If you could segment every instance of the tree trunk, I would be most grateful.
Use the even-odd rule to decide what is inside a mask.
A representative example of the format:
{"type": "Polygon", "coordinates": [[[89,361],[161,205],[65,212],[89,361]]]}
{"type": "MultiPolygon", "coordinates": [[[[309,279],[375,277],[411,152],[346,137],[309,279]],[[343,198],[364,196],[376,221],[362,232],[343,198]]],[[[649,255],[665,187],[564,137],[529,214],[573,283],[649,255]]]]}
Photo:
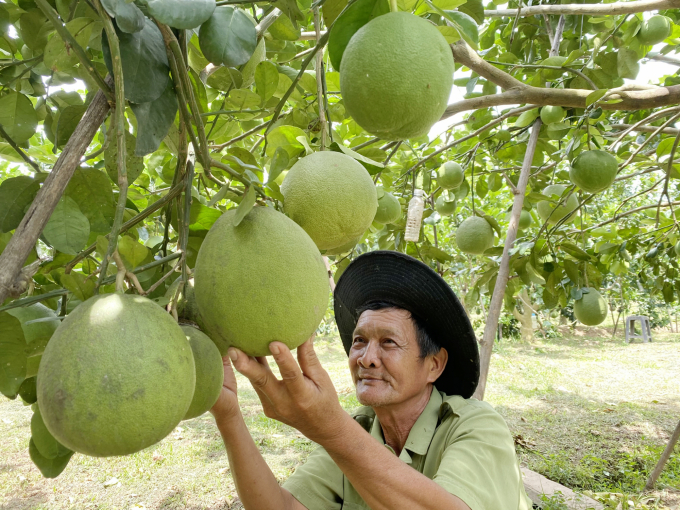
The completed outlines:
{"type": "MultiPolygon", "coordinates": [[[[20,274],[23,265],[50,217],[75,171],[79,167],[80,160],[109,111],[110,106],[104,94],[98,91],[52,169],[7,246],[0,255],[0,305],[8,297],[16,279],[20,274]]],[[[113,80],[107,76],[107,82],[111,85],[113,80]]]]}
{"type": "Polygon", "coordinates": [[[534,335],[532,315],[532,309],[526,304],[530,303],[530,299],[526,290],[524,288],[521,293],[521,298],[517,304],[522,306],[522,311],[521,313],[516,305],[513,309],[513,315],[520,323],[521,338],[523,342],[530,343],[534,341],[534,335]]]}
{"type": "Polygon", "coordinates": [[[483,400],[494,341],[497,329],[504,296],[510,274],[510,251],[514,244],[517,234],[520,217],[527,185],[531,170],[531,165],[537,145],[542,120],[538,119],[534,123],[528,143],[518,183],[514,192],[515,194],[511,216],[506,235],[505,243],[496,282],[490,304],[482,340],[480,344],[480,380],[474,395],[478,400],[483,400]]]}
{"type": "Polygon", "coordinates": [[[650,475],[645,487],[645,490],[649,491],[653,489],[658,479],[673,451],[675,445],[680,438],[680,423],[679,421],[671,437],[654,470],[650,475]]]}

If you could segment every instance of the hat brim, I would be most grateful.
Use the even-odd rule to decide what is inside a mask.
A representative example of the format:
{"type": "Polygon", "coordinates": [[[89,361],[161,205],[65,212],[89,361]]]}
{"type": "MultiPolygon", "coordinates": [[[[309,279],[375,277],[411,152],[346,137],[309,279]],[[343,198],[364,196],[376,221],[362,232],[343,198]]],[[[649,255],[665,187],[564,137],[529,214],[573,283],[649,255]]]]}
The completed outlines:
{"type": "Polygon", "coordinates": [[[478,345],[474,332],[466,312],[453,291],[443,278],[425,264],[400,252],[379,250],[361,255],[348,266],[337,283],[334,294],[334,314],[345,351],[349,354],[354,330],[358,320],[357,309],[372,301],[386,301],[411,312],[423,321],[427,332],[433,341],[448,350],[448,362],[442,374],[435,383],[437,389],[449,395],[459,395],[465,398],[471,397],[478,384],[480,368],[478,345]]]}

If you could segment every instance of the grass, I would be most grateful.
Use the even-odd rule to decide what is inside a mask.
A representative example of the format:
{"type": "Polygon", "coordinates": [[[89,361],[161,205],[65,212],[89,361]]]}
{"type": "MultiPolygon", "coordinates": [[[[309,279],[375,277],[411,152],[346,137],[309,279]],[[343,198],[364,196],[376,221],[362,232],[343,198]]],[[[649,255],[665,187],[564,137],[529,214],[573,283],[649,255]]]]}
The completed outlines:
{"type": "MultiPolygon", "coordinates": [[[[642,494],[645,478],[656,462],[680,416],[680,342],[677,335],[655,332],[655,343],[625,345],[619,337],[613,341],[605,330],[592,328],[587,330],[566,331],[563,338],[535,342],[531,345],[509,342],[498,345],[493,357],[486,399],[504,416],[516,440],[518,454],[523,465],[578,491],[586,491],[612,508],[678,509],[680,505],[680,445],[676,449],[659,481],[657,492],[642,494]]],[[[161,443],[129,457],[99,459],[76,454],[62,475],[55,480],[44,479],[30,461],[27,450],[31,410],[18,401],[0,400],[0,510],[122,509],[236,509],[240,507],[221,440],[210,414],[184,422],[161,443]]],[[[264,416],[254,392],[243,378],[239,378],[241,405],[253,438],[278,480],[284,481],[315,447],[297,431],[264,416]]],[[[346,365],[346,357],[337,337],[317,340],[317,351],[336,385],[342,405],[350,411],[358,406],[346,365]]],[[[552,498],[545,507],[556,510],[563,507],[557,498],[552,498]]]]}

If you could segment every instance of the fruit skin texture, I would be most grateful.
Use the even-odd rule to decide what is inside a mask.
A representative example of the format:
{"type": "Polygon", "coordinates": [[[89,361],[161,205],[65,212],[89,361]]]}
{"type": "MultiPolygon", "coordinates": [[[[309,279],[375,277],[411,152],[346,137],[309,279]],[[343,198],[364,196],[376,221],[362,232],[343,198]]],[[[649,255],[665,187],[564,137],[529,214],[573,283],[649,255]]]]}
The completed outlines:
{"type": "Polygon", "coordinates": [[[400,219],[402,215],[401,205],[398,199],[388,192],[383,192],[382,196],[378,200],[378,206],[374,220],[375,221],[382,224],[387,224],[392,223],[400,219]]]}
{"type": "Polygon", "coordinates": [[[522,210],[520,215],[519,222],[518,226],[520,230],[524,230],[530,226],[533,220],[531,215],[529,211],[523,210],[522,210]]]}
{"type": "Polygon", "coordinates": [[[137,295],[116,293],[94,296],[81,304],[63,320],[45,350],[38,373],[37,391],[42,417],[49,432],[62,444],[70,449],[90,456],[101,457],[131,454],[158,442],[171,432],[184,416],[192,399],[195,383],[195,368],[190,346],[180,327],[162,308],[148,299],[137,295]]]}
{"type": "Polygon", "coordinates": [[[346,245],[363,234],[373,221],[378,207],[377,192],[371,177],[363,166],[351,157],[337,152],[326,151],[314,153],[297,161],[289,171],[280,188],[284,198],[284,212],[305,230],[323,253],[346,245]]]}
{"type": "MultiPolygon", "coordinates": [[[[549,218],[548,222],[552,225],[564,217],[573,213],[578,206],[578,200],[575,194],[572,193],[570,197],[565,201],[552,213],[560,199],[558,199],[554,202],[547,200],[540,201],[537,205],[537,211],[542,220],[545,221],[549,218]]],[[[542,193],[547,196],[556,195],[561,196],[567,188],[567,185],[557,184],[546,186],[542,193]]]]}
{"type": "Polygon", "coordinates": [[[566,113],[562,107],[558,106],[546,106],[541,109],[540,117],[542,121],[547,125],[559,122],[563,119],[566,113]]]}
{"type": "Polygon", "coordinates": [[[453,83],[454,61],[449,47],[441,33],[430,22],[406,12],[392,12],[374,18],[353,35],[344,52],[340,66],[340,84],[344,105],[347,111],[363,129],[385,140],[404,140],[426,134],[434,123],[438,121],[446,108],[453,83]]]}
{"type": "Polygon", "coordinates": [[[484,218],[474,216],[468,218],[461,223],[456,232],[456,242],[460,250],[466,253],[473,254],[481,254],[489,248],[493,246],[493,241],[494,235],[492,227],[484,218]]]}
{"type": "Polygon", "coordinates": [[[597,290],[590,288],[590,292],[583,294],[581,299],[574,302],[574,315],[583,325],[593,326],[601,324],[607,318],[608,308],[606,301],[597,290]]]}
{"type": "Polygon", "coordinates": [[[450,215],[454,213],[456,209],[457,205],[456,201],[448,202],[445,201],[444,197],[440,195],[435,202],[435,210],[441,215],[450,215]]]}
{"type": "Polygon", "coordinates": [[[637,35],[638,40],[645,45],[653,45],[661,42],[671,34],[671,28],[669,20],[665,16],[659,15],[654,15],[648,20],[644,21],[637,35]]]}
{"type": "Polygon", "coordinates": [[[270,207],[253,207],[237,227],[232,226],[236,210],[229,210],[218,219],[208,233],[200,249],[195,270],[195,296],[209,335],[224,356],[229,346],[234,346],[253,356],[269,355],[269,343],[280,340],[293,350],[312,335],[326,312],[329,296],[329,285],[326,267],[317,248],[302,228],[283,214],[270,207]]]}
{"type": "Polygon", "coordinates": [[[212,408],[219,396],[223,385],[224,373],[222,357],[217,347],[209,337],[193,326],[183,325],[180,326],[191,346],[195,366],[196,380],[194,393],[190,406],[183,419],[190,419],[200,416],[212,408]]]}
{"type": "Polygon", "coordinates": [[[437,182],[440,187],[447,190],[457,188],[460,186],[464,179],[464,172],[461,166],[455,162],[446,162],[438,169],[437,182]]]}
{"type": "Polygon", "coordinates": [[[569,173],[571,181],[584,191],[590,193],[596,193],[607,189],[615,180],[618,168],[618,165],[615,157],[609,153],[601,150],[591,150],[580,153],[571,163],[571,168],[569,173]]]}

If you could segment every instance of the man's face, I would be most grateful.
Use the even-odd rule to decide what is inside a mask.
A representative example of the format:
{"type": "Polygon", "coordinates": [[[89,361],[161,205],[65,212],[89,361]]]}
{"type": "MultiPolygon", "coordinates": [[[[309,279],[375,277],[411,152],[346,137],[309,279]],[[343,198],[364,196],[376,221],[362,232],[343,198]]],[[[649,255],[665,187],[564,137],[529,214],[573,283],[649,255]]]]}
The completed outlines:
{"type": "Polygon", "coordinates": [[[367,310],[361,314],[353,334],[353,341],[349,355],[349,366],[356,388],[357,398],[362,405],[377,407],[397,405],[421,394],[429,383],[433,383],[441,373],[446,362],[446,354],[444,349],[443,355],[431,356],[423,360],[420,355],[415,326],[408,311],[396,308],[389,308],[375,311],[367,310]]]}

